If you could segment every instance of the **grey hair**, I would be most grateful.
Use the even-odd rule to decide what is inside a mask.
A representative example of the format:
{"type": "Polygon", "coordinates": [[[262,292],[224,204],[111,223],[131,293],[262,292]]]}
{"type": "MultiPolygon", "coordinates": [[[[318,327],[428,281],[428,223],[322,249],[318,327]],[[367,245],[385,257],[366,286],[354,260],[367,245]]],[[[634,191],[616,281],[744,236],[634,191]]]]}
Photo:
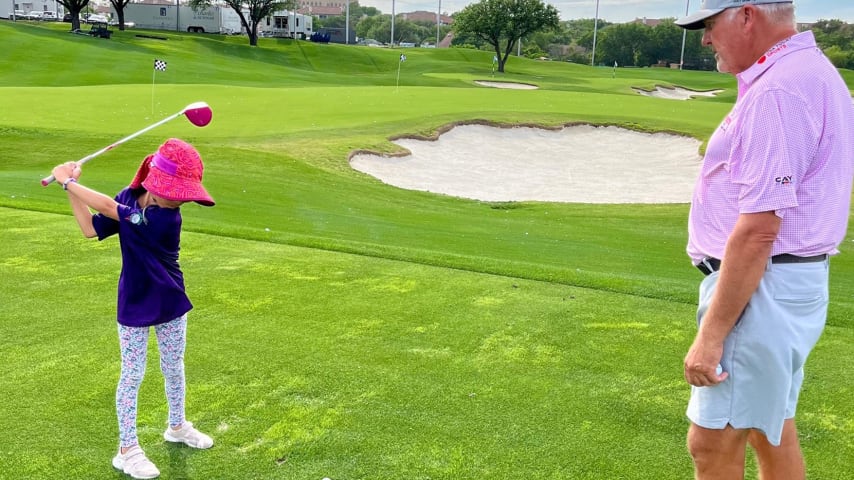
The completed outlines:
{"type": "Polygon", "coordinates": [[[795,6],[793,2],[791,3],[780,3],[760,4],[755,7],[761,10],[767,15],[770,22],[776,24],[790,24],[796,27],[795,6]]]}

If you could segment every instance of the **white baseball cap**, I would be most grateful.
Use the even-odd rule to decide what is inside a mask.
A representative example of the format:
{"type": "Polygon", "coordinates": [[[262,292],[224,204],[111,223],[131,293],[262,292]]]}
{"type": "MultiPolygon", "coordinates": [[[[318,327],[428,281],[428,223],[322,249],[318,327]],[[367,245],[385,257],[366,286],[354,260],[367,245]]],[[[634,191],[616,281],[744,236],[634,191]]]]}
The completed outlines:
{"type": "Polygon", "coordinates": [[[735,8],[747,5],[782,3],[793,3],[793,0],[703,0],[699,11],[678,20],[674,23],[679,26],[689,30],[695,30],[704,28],[704,21],[709,18],[729,8],[735,8]]]}

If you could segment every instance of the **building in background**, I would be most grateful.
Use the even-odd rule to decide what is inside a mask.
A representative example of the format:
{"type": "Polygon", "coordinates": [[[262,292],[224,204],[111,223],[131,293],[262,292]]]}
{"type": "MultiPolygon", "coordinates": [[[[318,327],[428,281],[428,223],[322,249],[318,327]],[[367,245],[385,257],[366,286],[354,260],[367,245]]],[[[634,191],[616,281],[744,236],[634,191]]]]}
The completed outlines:
{"type": "Polygon", "coordinates": [[[63,17],[65,10],[63,6],[56,0],[10,0],[4,2],[0,0],[0,18],[4,18],[11,19],[13,15],[13,11],[18,13],[15,15],[21,15],[21,12],[28,14],[33,11],[40,12],[54,12],[59,19],[63,17]]]}

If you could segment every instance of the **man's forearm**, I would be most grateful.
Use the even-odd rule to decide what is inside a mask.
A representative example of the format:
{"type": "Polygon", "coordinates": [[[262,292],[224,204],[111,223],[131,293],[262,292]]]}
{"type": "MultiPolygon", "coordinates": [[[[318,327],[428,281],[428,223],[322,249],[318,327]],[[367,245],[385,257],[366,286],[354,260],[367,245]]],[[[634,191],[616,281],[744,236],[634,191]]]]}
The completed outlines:
{"type": "Polygon", "coordinates": [[[721,342],[732,329],[758,286],[764,273],[773,245],[779,231],[780,219],[772,211],[754,214],[741,214],[734,229],[727,242],[724,258],[721,265],[720,275],[713,298],[702,322],[700,334],[710,341],[721,342]]]}

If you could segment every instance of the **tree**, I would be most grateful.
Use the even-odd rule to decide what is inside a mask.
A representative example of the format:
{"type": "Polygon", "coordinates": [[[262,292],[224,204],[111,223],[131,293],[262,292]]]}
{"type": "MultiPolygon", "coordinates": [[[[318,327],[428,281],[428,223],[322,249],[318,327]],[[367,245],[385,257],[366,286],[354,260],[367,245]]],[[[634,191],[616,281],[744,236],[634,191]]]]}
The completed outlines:
{"type": "Polygon", "coordinates": [[[498,71],[503,73],[505,64],[517,41],[526,36],[542,30],[555,30],[559,28],[559,15],[557,9],[551,5],[546,5],[540,0],[482,0],[481,2],[469,5],[457,14],[454,21],[454,31],[461,35],[472,35],[491,45],[495,51],[498,62],[498,71]]]}
{"type": "Polygon", "coordinates": [[[591,51],[593,44],[593,40],[594,28],[601,30],[613,24],[602,19],[597,20],[593,18],[582,18],[584,19],[569,20],[564,23],[564,27],[572,43],[591,51]]]}
{"type": "Polygon", "coordinates": [[[625,66],[649,66],[653,61],[650,49],[651,28],[645,25],[634,23],[628,23],[609,26],[601,31],[600,39],[597,44],[595,64],[611,65],[615,62],[625,66]]]}
{"type": "MultiPolygon", "coordinates": [[[[344,29],[346,26],[346,16],[342,15],[336,15],[332,16],[328,16],[323,19],[318,19],[314,21],[313,25],[315,30],[318,30],[322,28],[329,28],[327,29],[337,28],[344,29]]],[[[351,26],[352,24],[352,18],[351,20],[351,26]]]]}
{"type": "Polygon", "coordinates": [[[373,39],[380,41],[383,39],[389,38],[390,33],[390,16],[386,15],[378,15],[376,16],[371,16],[361,19],[356,26],[355,31],[357,36],[364,39],[364,38],[373,39]]]}
{"type": "MultiPolygon", "coordinates": [[[[657,26],[653,27],[638,23],[615,24],[602,29],[596,52],[596,64],[612,65],[616,61],[619,65],[645,67],[660,63],[669,64],[678,63],[682,55],[682,37],[684,31],[673,23],[673,19],[668,18],[662,20],[657,26]]],[[[701,69],[713,69],[715,64],[711,50],[701,44],[702,31],[688,31],[685,46],[684,66],[701,69]]]]}
{"type": "Polygon", "coordinates": [[[79,30],[80,26],[80,12],[88,6],[89,0],[58,0],[61,5],[67,10],[71,18],[71,31],[79,30]]]}
{"type": "MultiPolygon", "coordinates": [[[[354,31],[359,22],[364,18],[381,15],[381,13],[376,7],[366,7],[359,5],[358,1],[352,1],[349,8],[350,20],[350,29],[354,31]]],[[[345,28],[347,23],[346,10],[339,15],[335,15],[324,18],[315,17],[314,26],[316,30],[323,28],[345,28]]]]}
{"type": "Polygon", "coordinates": [[[376,7],[361,6],[358,1],[350,2],[350,13],[351,17],[356,18],[377,16],[382,14],[376,7]]]}
{"type": "Polygon", "coordinates": [[[124,15],[124,7],[130,3],[130,0],[110,0],[110,2],[116,10],[118,21],[119,30],[125,30],[124,15]]]}
{"type": "Polygon", "coordinates": [[[681,50],[683,34],[684,30],[675,24],[675,18],[667,18],[652,29],[649,47],[654,60],[661,62],[678,64],[681,56],[681,50]]]}
{"type": "Polygon", "coordinates": [[[702,45],[703,30],[700,30],[687,31],[686,39],[683,69],[716,70],[716,62],[714,56],[714,52],[708,47],[702,45]]]}
{"type": "Polygon", "coordinates": [[[849,69],[854,67],[854,54],[845,51],[837,45],[834,45],[823,50],[826,56],[833,64],[836,68],[845,68],[849,69]]]}
{"type": "MultiPolygon", "coordinates": [[[[391,30],[391,15],[379,15],[362,18],[356,26],[355,31],[357,36],[362,39],[372,39],[380,41],[390,38],[391,30]]],[[[419,44],[423,41],[430,38],[434,38],[435,30],[424,26],[416,22],[401,19],[397,18],[395,24],[395,36],[394,43],[408,42],[419,44]]]]}
{"type": "MultiPolygon", "coordinates": [[[[271,16],[276,12],[289,9],[294,9],[296,4],[296,0],[222,0],[225,4],[236,12],[240,19],[243,27],[248,33],[250,46],[257,46],[258,36],[258,26],[264,18],[271,16]]],[[[189,5],[195,10],[209,8],[212,4],[213,0],[190,0],[189,5]]]]}
{"type": "Polygon", "coordinates": [[[817,43],[824,48],[836,46],[845,51],[850,51],[854,44],[854,25],[848,24],[840,20],[835,19],[833,20],[818,20],[811,28],[815,36],[817,43]]]}

